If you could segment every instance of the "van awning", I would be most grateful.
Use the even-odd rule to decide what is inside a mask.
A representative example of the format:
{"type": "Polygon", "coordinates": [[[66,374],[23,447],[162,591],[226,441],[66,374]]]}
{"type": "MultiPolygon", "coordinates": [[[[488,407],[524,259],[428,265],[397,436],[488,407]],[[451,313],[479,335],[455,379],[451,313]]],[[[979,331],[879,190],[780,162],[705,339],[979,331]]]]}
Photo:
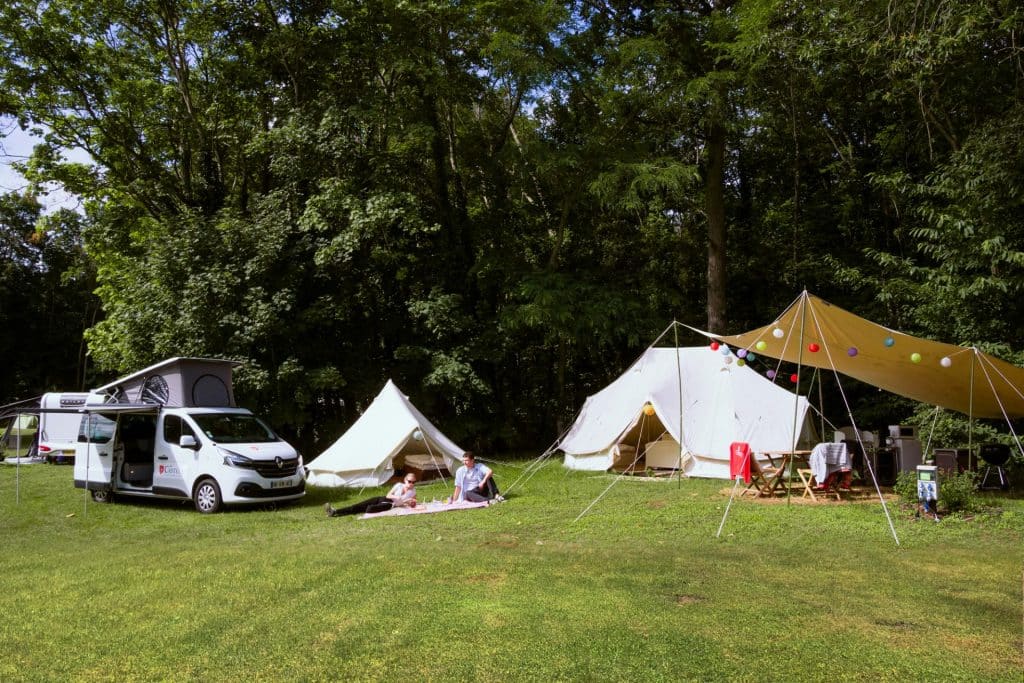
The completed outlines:
{"type": "Polygon", "coordinates": [[[45,412],[59,412],[88,413],[93,414],[98,413],[109,414],[113,413],[117,414],[124,413],[158,413],[162,406],[157,404],[100,404],[98,405],[85,406],[76,409],[62,410],[49,410],[45,412]]]}

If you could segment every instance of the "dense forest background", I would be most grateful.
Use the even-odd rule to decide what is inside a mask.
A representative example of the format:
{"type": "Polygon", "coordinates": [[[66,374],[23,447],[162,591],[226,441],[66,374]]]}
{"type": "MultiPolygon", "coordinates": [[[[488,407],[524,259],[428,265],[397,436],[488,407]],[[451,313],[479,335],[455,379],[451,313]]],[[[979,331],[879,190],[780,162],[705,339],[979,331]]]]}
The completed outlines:
{"type": "MultiPolygon", "coordinates": [[[[405,0],[11,0],[0,8],[0,116],[44,137],[22,171],[37,188],[54,180],[82,199],[81,210],[45,213],[34,193],[0,196],[0,402],[88,387],[171,356],[225,357],[244,361],[236,373],[236,392],[309,455],[339,435],[389,378],[464,448],[534,450],[549,444],[590,394],[621,372],[673,319],[723,333],[765,324],[804,288],[860,315],[909,333],[981,347],[1013,362],[1024,361],[1024,9],[1017,0],[840,1],[744,0],[667,1],[405,0]],[[76,147],[89,153],[95,164],[70,163],[63,153],[76,147]]],[[[863,387],[853,398],[866,414],[916,409],[863,387]]]]}

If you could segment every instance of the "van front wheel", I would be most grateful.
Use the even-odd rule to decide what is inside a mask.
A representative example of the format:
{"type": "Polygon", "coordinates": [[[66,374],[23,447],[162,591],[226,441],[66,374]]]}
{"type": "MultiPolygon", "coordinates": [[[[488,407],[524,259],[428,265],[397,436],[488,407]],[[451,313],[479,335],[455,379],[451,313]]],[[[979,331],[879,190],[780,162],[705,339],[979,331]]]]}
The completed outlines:
{"type": "Polygon", "coordinates": [[[207,478],[200,481],[195,490],[194,497],[194,504],[197,511],[204,514],[209,514],[214,513],[220,510],[222,505],[222,500],[220,491],[216,482],[212,478],[207,478]]]}
{"type": "Polygon", "coordinates": [[[92,490],[91,494],[93,501],[97,503],[110,503],[113,498],[113,493],[108,490],[92,490]]]}

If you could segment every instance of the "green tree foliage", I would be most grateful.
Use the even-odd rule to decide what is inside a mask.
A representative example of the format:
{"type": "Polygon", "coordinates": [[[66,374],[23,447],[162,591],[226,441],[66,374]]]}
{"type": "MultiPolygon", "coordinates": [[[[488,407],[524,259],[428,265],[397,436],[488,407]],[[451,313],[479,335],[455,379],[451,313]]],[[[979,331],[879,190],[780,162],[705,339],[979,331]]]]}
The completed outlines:
{"type": "Polygon", "coordinates": [[[83,387],[88,379],[82,335],[98,314],[99,302],[90,292],[94,282],[94,274],[81,249],[81,216],[66,210],[43,217],[41,206],[33,199],[17,194],[0,195],[0,327],[0,357],[5,358],[0,373],[0,395],[8,401],[29,399],[40,395],[43,391],[64,389],[73,390],[83,387]]]}
{"type": "MultiPolygon", "coordinates": [[[[104,315],[83,323],[92,360],[105,373],[129,372],[172,355],[224,356],[244,361],[236,376],[243,397],[308,450],[334,438],[390,377],[466,447],[545,445],[589,394],[627,366],[671,319],[731,331],[762,323],[804,287],[888,325],[950,341],[980,343],[1005,356],[1024,346],[1020,320],[1022,127],[1021,9],[1005,0],[913,3],[768,0],[554,2],[546,0],[240,2],[16,0],[0,8],[0,113],[46,137],[25,169],[37,183],[55,179],[84,199],[84,215],[45,218],[63,227],[41,231],[69,255],[83,242],[92,260],[104,315]],[[96,165],[69,164],[60,149],[86,149],[96,165]]],[[[9,202],[14,270],[35,258],[29,235],[39,212],[9,202]]],[[[55,289],[54,311],[84,310],[76,292],[55,289]]],[[[73,259],[53,272],[87,272],[73,259]]]]}

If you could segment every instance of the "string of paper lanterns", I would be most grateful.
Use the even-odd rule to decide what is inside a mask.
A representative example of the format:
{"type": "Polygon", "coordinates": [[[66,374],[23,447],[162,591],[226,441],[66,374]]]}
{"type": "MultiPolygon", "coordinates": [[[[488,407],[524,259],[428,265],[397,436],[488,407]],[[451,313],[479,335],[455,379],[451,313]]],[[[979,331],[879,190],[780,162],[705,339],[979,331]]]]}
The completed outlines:
{"type": "MultiPolygon", "coordinates": [[[[733,352],[728,345],[717,341],[711,341],[710,348],[715,351],[719,351],[723,356],[723,363],[730,364],[735,362],[738,367],[742,367],[756,359],[756,355],[749,349],[740,348],[733,352]]],[[[768,342],[762,338],[753,343],[753,348],[762,353],[768,349],[768,342]]],[[[924,358],[921,353],[914,351],[907,356],[912,364],[921,364],[924,358]]],[[[780,327],[774,327],[771,333],[774,339],[783,339],[787,333],[780,327]]],[[[814,341],[807,344],[808,352],[817,353],[822,350],[822,345],[814,341]]],[[[860,349],[854,345],[847,348],[846,353],[849,358],[855,358],[860,354],[860,349]]],[[[892,336],[887,336],[882,341],[883,347],[890,348],[895,347],[896,339],[892,336]]],[[[950,368],[954,361],[948,356],[944,356],[939,361],[939,365],[944,368],[950,368]]],[[[777,371],[769,368],[764,374],[770,379],[774,380],[777,376],[777,371]]],[[[796,372],[790,375],[791,382],[796,383],[800,380],[796,372]]]]}

